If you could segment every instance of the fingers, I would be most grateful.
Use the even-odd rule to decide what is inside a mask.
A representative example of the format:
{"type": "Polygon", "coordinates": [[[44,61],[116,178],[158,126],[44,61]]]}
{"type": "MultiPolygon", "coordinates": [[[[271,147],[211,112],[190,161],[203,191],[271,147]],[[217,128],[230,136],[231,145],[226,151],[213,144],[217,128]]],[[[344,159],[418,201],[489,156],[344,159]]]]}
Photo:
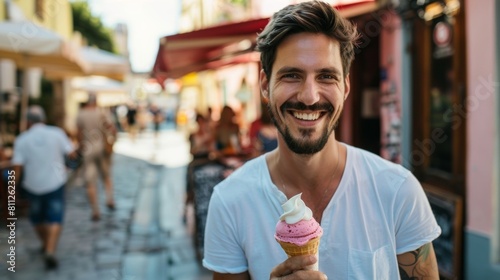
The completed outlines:
{"type": "Polygon", "coordinates": [[[308,255],[306,256],[298,256],[289,258],[285,261],[274,268],[271,274],[272,275],[281,276],[285,276],[291,274],[295,271],[300,270],[309,265],[313,264],[316,260],[315,256],[308,255]]]}
{"type": "Polygon", "coordinates": [[[270,275],[270,280],[281,280],[304,279],[327,279],[326,275],[322,273],[317,271],[307,270],[307,267],[311,266],[317,262],[317,258],[313,255],[306,255],[300,256],[291,257],[286,260],[275,267],[272,271],[270,275]]]}
{"type": "Polygon", "coordinates": [[[321,272],[317,271],[307,270],[301,270],[294,272],[294,273],[284,277],[283,280],[295,279],[304,280],[308,280],[312,279],[319,280],[327,280],[327,276],[321,272]]]}

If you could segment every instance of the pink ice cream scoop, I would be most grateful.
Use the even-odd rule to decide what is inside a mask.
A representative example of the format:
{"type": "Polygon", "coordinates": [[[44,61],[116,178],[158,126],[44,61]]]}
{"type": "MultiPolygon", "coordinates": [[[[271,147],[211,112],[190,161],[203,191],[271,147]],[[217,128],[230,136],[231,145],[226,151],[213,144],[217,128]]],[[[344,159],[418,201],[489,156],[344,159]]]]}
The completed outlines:
{"type": "Polygon", "coordinates": [[[322,236],[323,231],[321,227],[313,217],[309,220],[300,220],[299,222],[292,224],[288,224],[285,220],[281,220],[277,223],[276,228],[275,237],[278,241],[291,243],[296,245],[301,246],[305,245],[308,241],[314,238],[322,236]]]}

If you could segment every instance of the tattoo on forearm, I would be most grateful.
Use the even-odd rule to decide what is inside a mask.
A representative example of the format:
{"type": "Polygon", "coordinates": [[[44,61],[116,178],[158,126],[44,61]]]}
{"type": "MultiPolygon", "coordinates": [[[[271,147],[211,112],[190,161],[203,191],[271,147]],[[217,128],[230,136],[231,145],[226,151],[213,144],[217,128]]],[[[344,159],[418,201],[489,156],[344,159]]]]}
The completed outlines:
{"type": "Polygon", "coordinates": [[[429,271],[420,265],[420,264],[425,262],[428,259],[430,251],[430,243],[424,245],[418,249],[414,251],[407,253],[408,258],[406,258],[404,262],[399,261],[399,266],[400,276],[402,280],[411,280],[430,279],[431,276],[429,271]]]}

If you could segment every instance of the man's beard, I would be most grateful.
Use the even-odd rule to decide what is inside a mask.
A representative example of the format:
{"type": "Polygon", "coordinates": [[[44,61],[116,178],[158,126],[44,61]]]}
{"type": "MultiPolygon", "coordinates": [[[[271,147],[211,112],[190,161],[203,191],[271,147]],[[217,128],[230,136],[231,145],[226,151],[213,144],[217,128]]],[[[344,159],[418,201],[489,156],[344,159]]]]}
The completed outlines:
{"type": "Polygon", "coordinates": [[[297,154],[312,155],[322,150],[328,141],[329,137],[337,126],[342,107],[339,107],[336,112],[335,109],[330,103],[316,104],[309,106],[299,102],[285,102],[280,108],[280,110],[285,117],[287,109],[306,110],[316,111],[319,110],[325,111],[326,116],[320,116],[323,117],[329,117],[330,121],[326,123],[320,138],[316,140],[308,139],[315,131],[318,128],[298,129],[302,136],[301,139],[294,138],[289,129],[284,122],[278,121],[276,114],[271,107],[269,103],[267,107],[273,122],[284,139],[289,149],[297,154]],[[333,119],[337,116],[337,120],[333,119]]]}

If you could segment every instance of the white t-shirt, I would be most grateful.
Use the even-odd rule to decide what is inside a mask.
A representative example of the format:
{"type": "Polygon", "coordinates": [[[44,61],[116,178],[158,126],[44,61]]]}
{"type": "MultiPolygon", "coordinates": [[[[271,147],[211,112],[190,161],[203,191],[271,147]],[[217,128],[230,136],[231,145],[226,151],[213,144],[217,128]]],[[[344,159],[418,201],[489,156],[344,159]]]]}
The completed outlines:
{"type": "MultiPolygon", "coordinates": [[[[319,258],[319,270],[323,272],[331,279],[400,279],[396,255],[414,250],[438,237],[441,231],[434,217],[426,196],[420,184],[410,172],[402,167],[363,150],[347,145],[346,167],[338,189],[325,209],[321,223],[324,233],[320,243],[319,258]]],[[[215,188],[211,198],[205,232],[205,241],[203,266],[211,270],[222,273],[238,273],[249,271],[252,279],[268,279],[272,268],[286,259],[286,255],[274,238],[275,226],[282,212],[281,204],[286,201],[286,197],[272,182],[264,155],[248,162],[215,188]]]]}
{"type": "Polygon", "coordinates": [[[63,130],[57,127],[40,124],[36,124],[28,130],[18,136],[14,144],[14,152],[12,160],[13,165],[23,165],[23,187],[31,193],[39,195],[45,194],[53,191],[59,188],[66,182],[67,178],[64,156],[69,153],[74,149],[72,144],[63,130]]]}

